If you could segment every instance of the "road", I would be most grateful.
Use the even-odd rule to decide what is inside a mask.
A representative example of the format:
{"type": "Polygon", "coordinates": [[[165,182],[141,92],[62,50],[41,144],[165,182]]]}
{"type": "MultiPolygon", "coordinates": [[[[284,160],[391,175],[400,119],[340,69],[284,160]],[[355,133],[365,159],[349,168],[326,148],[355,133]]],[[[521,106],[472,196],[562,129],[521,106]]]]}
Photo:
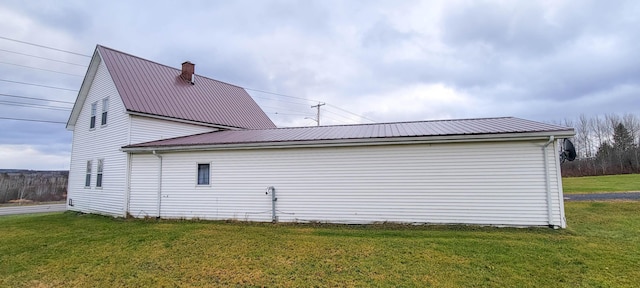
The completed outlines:
{"type": "Polygon", "coordinates": [[[14,206],[8,207],[4,207],[0,208],[0,216],[4,215],[23,214],[41,213],[54,212],[60,212],[66,210],[66,204],[62,203],[63,204],[54,204],[36,205],[14,206]]]}
{"type": "Polygon", "coordinates": [[[564,194],[564,201],[586,201],[609,200],[636,200],[640,201],[640,192],[626,192],[624,193],[609,193],[587,194],[564,194]]]}

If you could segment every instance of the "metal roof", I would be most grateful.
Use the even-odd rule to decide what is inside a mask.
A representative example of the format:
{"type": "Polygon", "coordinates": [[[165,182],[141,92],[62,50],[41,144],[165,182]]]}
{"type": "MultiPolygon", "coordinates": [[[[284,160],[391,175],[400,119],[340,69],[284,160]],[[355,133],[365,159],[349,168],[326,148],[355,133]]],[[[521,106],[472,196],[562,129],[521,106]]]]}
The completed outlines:
{"type": "Polygon", "coordinates": [[[160,64],[102,46],[98,45],[97,49],[107,68],[123,101],[127,111],[223,126],[253,129],[276,128],[274,124],[257,104],[243,88],[198,75],[194,75],[194,85],[180,77],[181,70],[160,64]]]}
{"type": "Polygon", "coordinates": [[[475,135],[496,135],[534,133],[546,133],[552,135],[572,136],[575,131],[571,128],[512,117],[495,118],[422,121],[371,124],[284,128],[252,130],[220,131],[175,138],[125,146],[124,148],[177,147],[210,146],[232,144],[252,144],[280,142],[294,143],[302,141],[337,141],[341,140],[364,141],[374,139],[397,138],[426,137],[475,135]]]}

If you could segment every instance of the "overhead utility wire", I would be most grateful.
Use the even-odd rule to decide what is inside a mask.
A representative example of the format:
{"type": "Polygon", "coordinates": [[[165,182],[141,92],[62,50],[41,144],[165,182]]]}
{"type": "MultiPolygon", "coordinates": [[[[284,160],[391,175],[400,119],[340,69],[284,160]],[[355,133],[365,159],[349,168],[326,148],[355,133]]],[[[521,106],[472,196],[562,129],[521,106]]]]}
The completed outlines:
{"type": "Polygon", "coordinates": [[[78,92],[78,90],[71,89],[60,87],[49,86],[45,85],[30,83],[23,82],[10,80],[2,79],[0,79],[0,81],[8,82],[13,83],[27,85],[36,86],[41,87],[54,89],[65,90],[74,92],[78,92]]]}
{"type": "Polygon", "coordinates": [[[20,43],[34,46],[44,48],[61,52],[63,52],[80,56],[87,57],[92,57],[92,56],[75,52],[70,51],[56,48],[44,45],[37,44],[19,40],[9,38],[1,36],[0,35],[0,39],[2,39],[6,40],[20,43]]]}
{"type": "Polygon", "coordinates": [[[236,85],[247,90],[259,92],[269,94],[281,96],[290,98],[299,99],[312,102],[319,102],[318,100],[308,99],[300,97],[292,96],[268,91],[256,89],[245,87],[243,87],[239,85],[236,85]]]}
{"type": "Polygon", "coordinates": [[[67,64],[83,67],[87,67],[87,65],[74,63],[70,62],[53,59],[52,58],[42,57],[30,54],[18,52],[2,49],[0,49],[0,51],[17,54],[20,55],[36,58],[41,59],[57,62],[67,64]]]}
{"type": "MultiPolygon", "coordinates": [[[[44,45],[32,43],[0,36],[0,39],[21,43],[34,46],[67,53],[87,57],[92,57],[92,56],[75,52],[70,51],[56,48],[44,45]]],[[[244,87],[237,85],[247,90],[253,91],[285,97],[302,100],[316,102],[322,102],[318,100],[310,99],[282,94],[263,90],[244,87]]],[[[48,88],[65,90],[77,92],[77,90],[73,90],[64,88],[54,87],[42,85],[26,83],[21,83],[16,81],[12,81],[0,79],[0,81],[3,81],[36,86],[44,87],[48,88]]],[[[376,121],[364,116],[360,115],[354,113],[331,104],[326,105],[333,107],[342,111],[372,122],[376,122],[376,121]]]]}
{"type": "Polygon", "coordinates": [[[327,104],[327,105],[342,111],[353,115],[370,121],[375,123],[376,121],[367,117],[360,115],[354,113],[341,108],[337,106],[331,104],[327,104]]]}
{"type": "MultiPolygon", "coordinates": [[[[247,90],[259,92],[269,94],[285,97],[303,100],[313,102],[323,102],[321,101],[312,99],[308,99],[300,97],[293,96],[277,93],[256,89],[245,87],[239,85],[235,85],[237,86],[247,90]]],[[[326,105],[333,107],[342,111],[361,118],[375,123],[376,121],[374,120],[361,115],[359,115],[341,108],[334,105],[328,104],[326,105]]]]}
{"type": "Polygon", "coordinates": [[[62,74],[73,76],[82,77],[85,75],[74,74],[58,71],[41,68],[30,66],[17,64],[0,61],[0,64],[11,65],[26,68],[44,71],[62,74]]]}
{"type": "Polygon", "coordinates": [[[59,110],[67,111],[71,110],[71,108],[65,107],[54,106],[35,104],[28,103],[9,101],[0,101],[0,105],[16,106],[34,108],[42,109],[59,110]]]}
{"type": "Polygon", "coordinates": [[[36,122],[52,123],[59,124],[66,124],[66,122],[56,121],[45,120],[29,119],[20,118],[4,117],[0,117],[0,119],[9,120],[25,121],[36,122]]]}
{"type": "Polygon", "coordinates": [[[266,97],[258,96],[253,96],[251,97],[263,99],[272,100],[279,102],[288,103],[302,106],[306,106],[310,105],[305,103],[305,104],[297,102],[283,100],[266,97]]]}
{"type": "Polygon", "coordinates": [[[64,101],[47,99],[43,98],[30,97],[24,96],[14,95],[10,94],[6,94],[0,93],[0,96],[4,96],[9,97],[26,99],[37,100],[52,102],[62,103],[67,104],[74,104],[74,102],[64,101]]]}

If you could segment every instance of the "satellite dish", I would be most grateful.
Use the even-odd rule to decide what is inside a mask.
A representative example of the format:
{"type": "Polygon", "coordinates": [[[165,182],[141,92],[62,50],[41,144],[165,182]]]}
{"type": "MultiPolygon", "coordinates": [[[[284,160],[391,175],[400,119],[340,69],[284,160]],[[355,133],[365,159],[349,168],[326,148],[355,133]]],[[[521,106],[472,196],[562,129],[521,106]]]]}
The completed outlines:
{"type": "Polygon", "coordinates": [[[564,164],[565,160],[571,161],[574,161],[576,157],[576,152],[575,148],[573,144],[570,140],[565,138],[562,145],[562,151],[560,154],[560,158],[562,164],[563,162],[564,164]]]}

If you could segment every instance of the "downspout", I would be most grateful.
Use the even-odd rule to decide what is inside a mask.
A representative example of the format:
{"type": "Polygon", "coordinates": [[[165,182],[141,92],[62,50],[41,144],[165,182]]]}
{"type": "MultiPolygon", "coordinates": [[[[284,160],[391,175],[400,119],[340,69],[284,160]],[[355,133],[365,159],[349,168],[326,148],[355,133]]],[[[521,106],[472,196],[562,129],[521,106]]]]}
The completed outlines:
{"type": "Polygon", "coordinates": [[[156,218],[159,219],[161,216],[161,206],[162,186],[162,177],[163,161],[163,157],[155,152],[157,151],[155,150],[152,151],[153,155],[154,155],[160,159],[159,173],[158,178],[158,182],[157,203],[157,214],[156,218]]]}
{"type": "Polygon", "coordinates": [[[550,182],[549,171],[549,167],[547,153],[547,146],[554,142],[554,135],[549,136],[549,141],[543,145],[543,150],[544,160],[543,158],[545,175],[546,193],[547,209],[548,223],[549,227],[554,227],[553,221],[552,204],[551,186],[550,182]]]}

